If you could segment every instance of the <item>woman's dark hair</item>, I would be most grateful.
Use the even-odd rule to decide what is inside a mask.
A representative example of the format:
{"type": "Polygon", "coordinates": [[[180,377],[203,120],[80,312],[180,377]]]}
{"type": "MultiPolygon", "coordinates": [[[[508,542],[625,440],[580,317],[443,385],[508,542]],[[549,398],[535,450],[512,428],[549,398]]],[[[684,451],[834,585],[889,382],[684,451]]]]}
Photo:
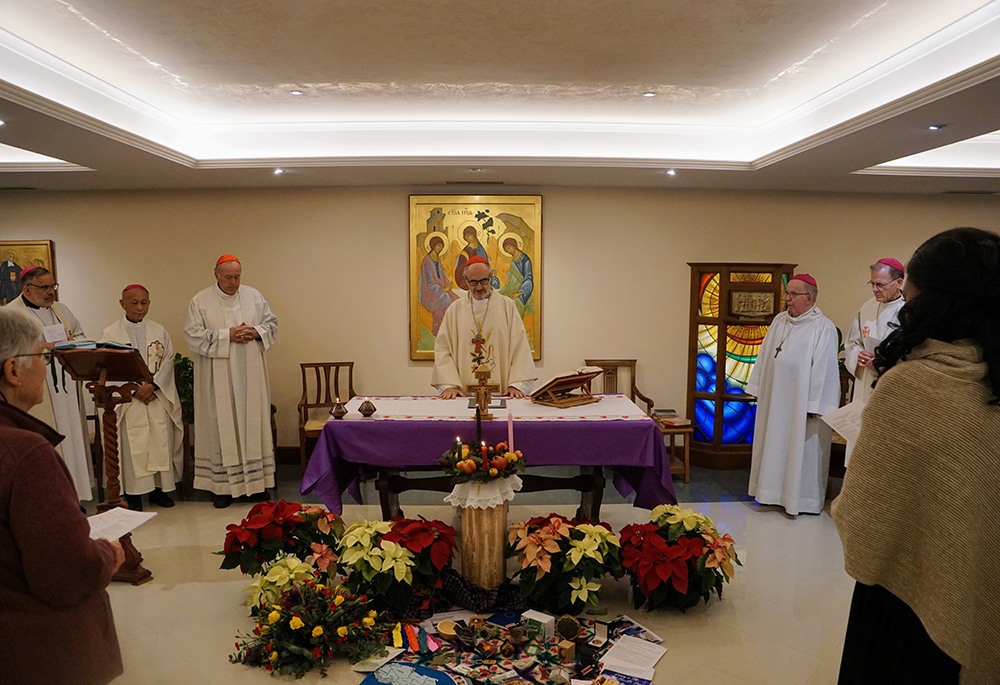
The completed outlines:
{"type": "Polygon", "coordinates": [[[899,312],[899,325],[875,351],[874,366],[880,376],[903,359],[917,346],[929,339],[950,343],[960,340],[973,340],[981,347],[988,367],[987,378],[993,393],[992,404],[1000,403],[1000,235],[976,228],[962,227],[943,232],[929,239],[918,248],[907,266],[907,278],[918,291],[917,295],[906,302],[899,312]]]}

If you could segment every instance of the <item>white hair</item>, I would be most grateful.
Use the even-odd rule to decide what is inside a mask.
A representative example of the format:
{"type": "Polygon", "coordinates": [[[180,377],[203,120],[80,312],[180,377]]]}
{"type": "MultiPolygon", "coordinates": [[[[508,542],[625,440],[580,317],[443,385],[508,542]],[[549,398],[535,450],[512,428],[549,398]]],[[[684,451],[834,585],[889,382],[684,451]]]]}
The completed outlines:
{"type": "Polygon", "coordinates": [[[14,309],[4,307],[0,309],[0,364],[11,358],[15,358],[15,362],[19,367],[23,368],[30,364],[30,358],[22,356],[33,353],[35,343],[42,338],[42,326],[38,321],[24,313],[14,309]]]}

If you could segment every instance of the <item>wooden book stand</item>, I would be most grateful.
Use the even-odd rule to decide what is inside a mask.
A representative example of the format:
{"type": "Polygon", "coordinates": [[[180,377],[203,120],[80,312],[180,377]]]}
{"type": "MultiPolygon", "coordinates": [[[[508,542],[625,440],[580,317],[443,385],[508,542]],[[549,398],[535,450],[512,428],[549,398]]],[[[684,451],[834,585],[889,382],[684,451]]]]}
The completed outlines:
{"type": "Polygon", "coordinates": [[[600,401],[601,398],[592,396],[589,385],[592,380],[603,373],[603,369],[589,372],[578,372],[556,377],[552,379],[531,394],[531,401],[539,404],[561,408],[583,405],[600,401]],[[577,389],[581,390],[583,394],[570,394],[577,389]]]}
{"type": "MultiPolygon", "coordinates": [[[[153,379],[138,349],[79,349],[65,350],[55,349],[53,353],[75,381],[86,382],[86,387],[93,395],[95,404],[102,414],[103,447],[107,480],[106,491],[107,500],[98,504],[98,510],[103,512],[116,507],[128,508],[126,503],[121,500],[120,494],[117,414],[115,410],[116,405],[131,402],[132,394],[140,387],[139,383],[152,383],[153,379]],[[108,381],[122,383],[115,386],[107,385],[108,381]]],[[[152,579],[152,573],[141,565],[142,557],[133,544],[130,533],[120,538],[126,560],[112,579],[139,585],[152,579]]]]}

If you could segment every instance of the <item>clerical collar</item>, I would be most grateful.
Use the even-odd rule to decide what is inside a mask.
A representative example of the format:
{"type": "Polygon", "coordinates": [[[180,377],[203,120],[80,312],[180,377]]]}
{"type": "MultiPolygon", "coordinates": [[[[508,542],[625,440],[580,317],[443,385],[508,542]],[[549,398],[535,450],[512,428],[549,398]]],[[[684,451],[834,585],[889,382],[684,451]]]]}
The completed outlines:
{"type": "Polygon", "coordinates": [[[28,308],[37,310],[43,308],[33,303],[25,297],[22,292],[21,298],[24,303],[28,308]]]}
{"type": "Polygon", "coordinates": [[[126,315],[126,319],[127,323],[137,326],[142,324],[144,322],[140,321],[135,321],[130,318],[126,315]]]}

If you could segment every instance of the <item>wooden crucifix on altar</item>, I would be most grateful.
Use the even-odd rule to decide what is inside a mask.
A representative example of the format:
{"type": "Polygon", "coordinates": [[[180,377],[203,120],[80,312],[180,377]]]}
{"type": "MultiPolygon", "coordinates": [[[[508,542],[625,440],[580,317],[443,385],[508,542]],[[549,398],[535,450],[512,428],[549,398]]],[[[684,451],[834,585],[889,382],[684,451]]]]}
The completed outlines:
{"type": "MultiPolygon", "coordinates": [[[[131,402],[132,394],[144,383],[152,383],[153,379],[140,353],[134,349],[84,349],[62,350],[57,349],[53,352],[74,381],[86,381],[86,388],[92,393],[96,406],[102,413],[103,452],[105,457],[106,485],[106,500],[96,506],[102,512],[118,507],[129,508],[120,496],[118,437],[116,406],[131,402]],[[121,384],[108,386],[109,381],[121,384]]],[[[125,554],[125,561],[112,579],[139,585],[153,579],[151,572],[141,565],[142,557],[131,541],[131,532],[119,538],[125,554]]]]}
{"type": "Polygon", "coordinates": [[[474,372],[479,384],[467,386],[467,390],[475,394],[476,399],[476,403],[480,410],[482,419],[486,420],[490,420],[494,418],[489,412],[489,407],[493,392],[494,393],[500,392],[500,388],[498,384],[488,384],[491,374],[489,367],[485,364],[480,364],[474,372]]]}

